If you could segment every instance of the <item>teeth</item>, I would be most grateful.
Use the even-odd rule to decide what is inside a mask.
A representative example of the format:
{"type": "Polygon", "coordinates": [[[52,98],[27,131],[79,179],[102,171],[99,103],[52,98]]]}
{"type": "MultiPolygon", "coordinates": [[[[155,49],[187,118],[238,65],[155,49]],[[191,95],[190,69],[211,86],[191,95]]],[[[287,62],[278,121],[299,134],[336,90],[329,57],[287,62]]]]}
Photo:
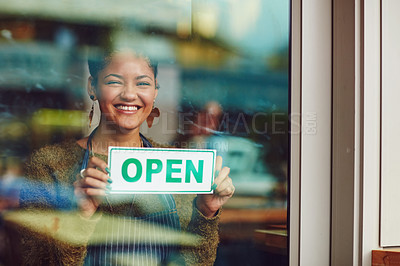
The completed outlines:
{"type": "Polygon", "coordinates": [[[137,106],[124,106],[121,105],[117,106],[117,109],[128,111],[134,111],[138,110],[137,106]]]}

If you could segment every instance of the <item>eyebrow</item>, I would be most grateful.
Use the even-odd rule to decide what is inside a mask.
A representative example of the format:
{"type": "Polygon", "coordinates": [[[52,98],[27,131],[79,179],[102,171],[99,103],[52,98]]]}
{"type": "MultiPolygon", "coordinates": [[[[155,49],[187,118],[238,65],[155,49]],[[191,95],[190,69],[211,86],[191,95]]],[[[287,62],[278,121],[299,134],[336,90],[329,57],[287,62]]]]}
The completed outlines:
{"type": "MultiPolygon", "coordinates": [[[[139,75],[141,76],[137,76],[135,79],[137,80],[145,78],[149,78],[149,79],[153,80],[150,76],[146,75],[139,75]]],[[[124,78],[120,75],[116,74],[108,74],[110,75],[107,75],[103,78],[106,79],[108,77],[112,76],[122,79],[124,78]]]]}
{"type": "Polygon", "coordinates": [[[146,75],[142,75],[138,76],[134,79],[138,80],[144,78],[148,78],[152,80],[153,80],[150,76],[146,75]]]}
{"type": "Polygon", "coordinates": [[[113,76],[118,78],[123,79],[123,77],[119,75],[115,74],[110,74],[104,77],[105,80],[107,77],[113,76]]]}

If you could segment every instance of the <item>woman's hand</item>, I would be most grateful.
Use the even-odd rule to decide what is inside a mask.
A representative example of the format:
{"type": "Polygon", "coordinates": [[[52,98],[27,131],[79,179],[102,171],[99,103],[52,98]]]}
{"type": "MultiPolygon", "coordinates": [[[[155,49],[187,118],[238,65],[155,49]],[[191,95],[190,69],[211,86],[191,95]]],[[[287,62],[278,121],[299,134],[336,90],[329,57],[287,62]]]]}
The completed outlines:
{"type": "Polygon", "coordinates": [[[82,216],[86,218],[90,218],[96,211],[101,202],[106,194],[106,190],[108,189],[108,185],[112,182],[107,173],[108,168],[106,163],[102,160],[96,157],[91,157],[89,161],[86,169],[77,175],[77,179],[74,183],[74,193],[78,200],[78,205],[81,212],[82,216]]]}
{"type": "Polygon", "coordinates": [[[210,217],[214,216],[217,211],[225,204],[227,200],[233,196],[235,189],[234,185],[232,183],[232,179],[228,175],[231,169],[227,167],[222,168],[222,157],[217,155],[215,168],[217,173],[219,173],[217,177],[215,178],[213,186],[216,187],[213,194],[200,194],[197,196],[196,203],[197,207],[206,217],[210,217]]]}

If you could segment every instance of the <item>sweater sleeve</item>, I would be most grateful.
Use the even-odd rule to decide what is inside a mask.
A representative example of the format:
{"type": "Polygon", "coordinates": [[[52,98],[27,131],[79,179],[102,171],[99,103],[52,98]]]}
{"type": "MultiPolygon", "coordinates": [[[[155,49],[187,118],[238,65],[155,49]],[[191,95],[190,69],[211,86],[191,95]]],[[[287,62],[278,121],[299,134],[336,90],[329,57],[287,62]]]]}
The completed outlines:
{"type": "Polygon", "coordinates": [[[221,210],[213,217],[209,218],[204,216],[196,207],[195,202],[195,195],[176,195],[175,199],[181,224],[182,230],[199,236],[199,242],[192,246],[182,246],[180,249],[180,253],[183,258],[186,265],[213,265],[216,258],[217,249],[219,241],[218,227],[221,210]]]}
{"type": "Polygon", "coordinates": [[[9,219],[15,229],[19,232],[23,265],[82,265],[86,254],[87,243],[95,228],[98,218],[90,220],[82,218],[77,212],[73,211],[73,189],[71,181],[75,179],[77,161],[73,157],[73,153],[59,146],[55,145],[43,148],[34,153],[26,165],[26,181],[21,191],[20,200],[21,210],[9,219]]]}
{"type": "Polygon", "coordinates": [[[22,217],[10,217],[14,223],[14,227],[18,232],[20,236],[22,261],[22,265],[82,265],[86,255],[86,244],[88,240],[88,236],[93,232],[97,220],[89,221],[84,219],[73,213],[67,214],[51,211],[42,212],[38,213],[33,210],[23,211],[22,217]],[[27,217],[31,218],[29,222],[23,219],[27,217]],[[24,224],[17,223],[22,221],[24,224]]]}

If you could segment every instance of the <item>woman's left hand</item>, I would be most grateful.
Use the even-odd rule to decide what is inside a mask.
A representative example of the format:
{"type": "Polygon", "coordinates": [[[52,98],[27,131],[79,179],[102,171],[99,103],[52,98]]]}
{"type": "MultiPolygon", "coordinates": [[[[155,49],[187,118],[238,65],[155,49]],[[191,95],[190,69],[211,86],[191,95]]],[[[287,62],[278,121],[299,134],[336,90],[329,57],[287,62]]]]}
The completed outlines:
{"type": "Polygon", "coordinates": [[[227,200],[233,196],[235,189],[234,184],[233,186],[232,179],[228,176],[231,168],[226,167],[222,168],[222,157],[217,155],[215,169],[218,174],[214,181],[214,187],[216,184],[216,187],[213,194],[198,194],[197,196],[196,203],[197,207],[206,217],[210,217],[214,216],[217,211],[227,202],[227,200]]]}

